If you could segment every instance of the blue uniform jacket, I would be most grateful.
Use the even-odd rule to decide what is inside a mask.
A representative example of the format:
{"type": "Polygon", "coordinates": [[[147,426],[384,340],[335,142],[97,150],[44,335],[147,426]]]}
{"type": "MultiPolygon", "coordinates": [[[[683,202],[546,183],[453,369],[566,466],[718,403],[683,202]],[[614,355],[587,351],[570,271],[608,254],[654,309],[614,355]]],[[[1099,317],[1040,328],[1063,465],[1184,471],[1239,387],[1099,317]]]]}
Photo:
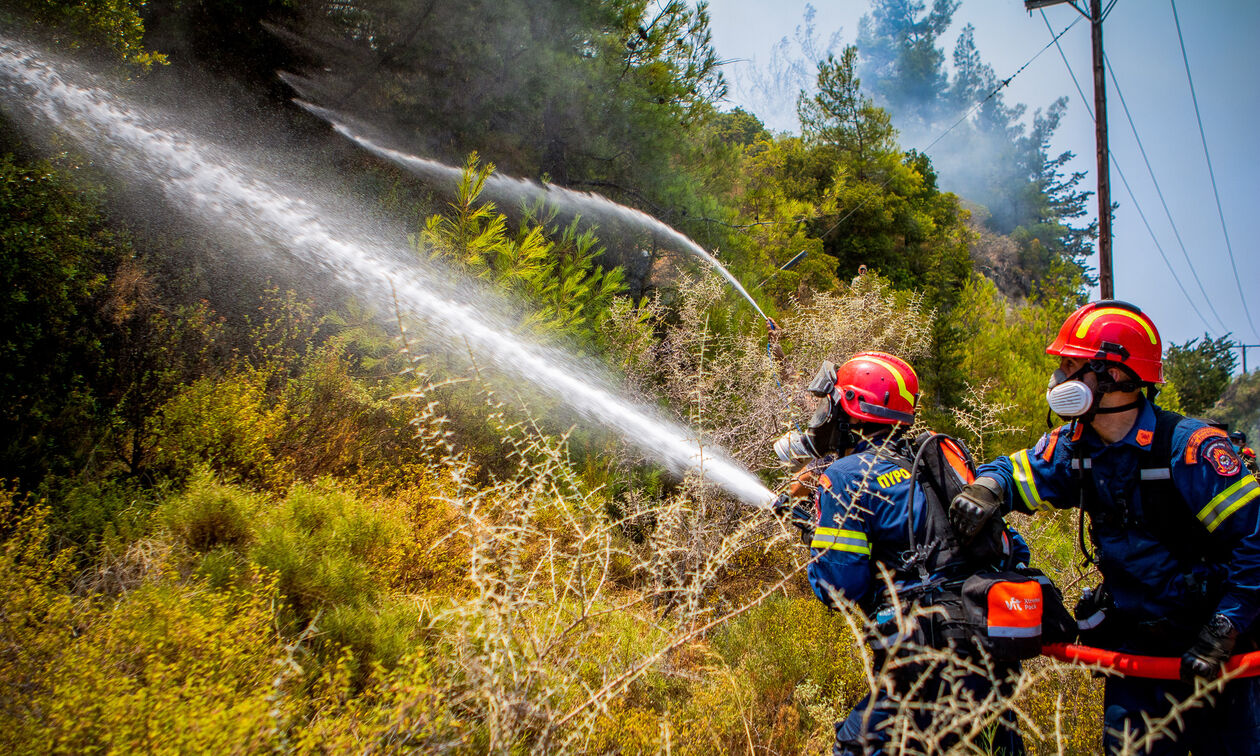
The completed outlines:
{"type": "MultiPolygon", "coordinates": [[[[1260,613],[1260,485],[1236,459],[1223,432],[1189,417],[1178,424],[1172,434],[1170,469],[1172,482],[1181,496],[1197,523],[1186,517],[1192,527],[1202,527],[1208,535],[1192,534],[1211,546],[1194,546],[1203,561],[1188,562],[1143,526],[1141,516],[1127,520],[1123,526],[1094,526],[1100,570],[1117,609],[1137,622],[1169,620],[1203,624],[1212,612],[1202,604],[1204,577],[1219,585],[1220,597],[1215,608],[1245,632],[1260,613]]],[[[1150,450],[1156,422],[1153,406],[1144,402],[1136,423],[1125,438],[1109,446],[1085,423],[1063,426],[1043,436],[1036,446],[980,466],[977,475],[993,477],[1005,488],[1007,507],[1027,512],[1080,506],[1082,485],[1096,487],[1096,505],[1104,512],[1142,512],[1139,450],[1150,450]],[[1074,469],[1078,453],[1084,454],[1086,473],[1074,469]]],[[[1190,536],[1178,546],[1192,544],[1190,536]]]]}
{"type": "MultiPolygon", "coordinates": [[[[833,605],[829,588],[868,611],[873,610],[885,591],[877,563],[895,572],[909,546],[908,518],[913,516],[915,528],[921,528],[925,510],[925,498],[921,489],[911,485],[909,473],[895,462],[879,456],[866,441],[859,443],[856,451],[835,461],[819,479],[819,521],[811,546],[812,561],[808,567],[808,579],[817,597],[827,605],[833,605]]],[[[1011,535],[1012,563],[1029,562],[1028,547],[1014,531],[1007,531],[1011,535]]]]}

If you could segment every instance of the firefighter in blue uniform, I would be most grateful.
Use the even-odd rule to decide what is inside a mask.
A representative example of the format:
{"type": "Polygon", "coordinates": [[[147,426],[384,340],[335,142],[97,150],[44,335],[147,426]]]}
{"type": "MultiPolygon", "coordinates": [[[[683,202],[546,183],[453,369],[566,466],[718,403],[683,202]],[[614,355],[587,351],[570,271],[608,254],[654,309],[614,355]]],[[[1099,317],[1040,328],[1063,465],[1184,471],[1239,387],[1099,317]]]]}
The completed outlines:
{"type": "MultiPolygon", "coordinates": [[[[817,479],[817,496],[811,500],[806,529],[813,559],[808,567],[808,580],[819,600],[832,607],[840,598],[856,604],[873,617],[889,599],[879,568],[882,564],[897,580],[897,587],[916,578],[906,567],[910,521],[923,533],[925,509],[923,488],[912,484],[904,462],[908,444],[900,435],[912,423],[918,396],[918,379],[908,364],[893,355],[865,351],[836,368],[827,362],[808,389],[822,400],[807,433],[786,435],[775,447],[781,459],[818,459],[830,452],[840,455],[817,479]],[[900,448],[902,464],[889,452],[900,448]]],[[[895,681],[862,701],[844,721],[837,723],[835,754],[884,753],[889,740],[888,721],[899,706],[897,700],[916,681],[907,679],[899,692],[895,681]]],[[[962,693],[981,699],[994,690],[993,680],[974,673],[948,684],[939,673],[916,694],[923,701],[962,693]]],[[[1028,550],[1022,539],[1003,529],[996,552],[989,557],[999,567],[1028,562],[1028,550]]],[[[998,753],[1023,754],[1022,741],[1010,720],[989,730],[998,753]]],[[[973,476],[958,448],[951,443],[943,449],[964,483],[973,476]]],[[[917,727],[934,730],[931,716],[921,714],[917,727]]],[[[1003,677],[1018,668],[1010,663],[1001,668],[1003,677]]],[[[950,527],[945,518],[946,501],[939,511],[946,531],[950,527]]],[[[935,722],[936,729],[954,723],[935,722]]]]}
{"type": "Polygon", "coordinates": [[[1236,454],[1241,460],[1249,472],[1254,476],[1260,477],[1260,467],[1257,463],[1257,457],[1255,451],[1247,445],[1247,436],[1241,431],[1235,431],[1228,434],[1236,454]]]}
{"type": "MultiPolygon", "coordinates": [[[[1125,302],[1105,301],[1085,305],[1069,317],[1046,352],[1061,359],[1046,396],[1052,410],[1071,422],[1043,436],[1036,446],[980,466],[977,479],[955,498],[949,514],[963,540],[992,514],[1016,510],[1032,513],[1053,508],[1081,507],[1089,517],[1089,546],[1082,519],[1080,541],[1087,558],[1098,566],[1103,582],[1078,608],[1083,642],[1130,653],[1182,658],[1179,682],[1109,676],[1104,693],[1104,746],[1109,753],[1119,748],[1125,735],[1143,734],[1146,720],[1166,716],[1173,700],[1184,701],[1204,682],[1219,678],[1230,655],[1255,650],[1260,602],[1260,485],[1243,467],[1223,430],[1154,406],[1155,385],[1162,382],[1162,348],[1156,327],[1141,310],[1125,302]]],[[[1168,733],[1141,752],[1153,754],[1260,754],[1260,678],[1233,679],[1207,701],[1185,713],[1168,733]]]]}

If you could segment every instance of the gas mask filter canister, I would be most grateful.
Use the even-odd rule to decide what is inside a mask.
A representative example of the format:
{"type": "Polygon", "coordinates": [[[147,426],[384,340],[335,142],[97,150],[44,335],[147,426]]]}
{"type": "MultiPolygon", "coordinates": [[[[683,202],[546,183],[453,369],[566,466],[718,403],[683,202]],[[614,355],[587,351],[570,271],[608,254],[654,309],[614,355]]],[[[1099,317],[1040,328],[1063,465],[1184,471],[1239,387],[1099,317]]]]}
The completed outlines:
{"type": "Polygon", "coordinates": [[[791,431],[778,439],[774,445],[774,452],[783,463],[790,464],[812,459],[819,456],[814,449],[807,435],[795,431],[791,431]]]}
{"type": "Polygon", "coordinates": [[[1055,413],[1064,418],[1075,418],[1084,415],[1092,408],[1094,401],[1094,392],[1088,385],[1078,379],[1069,379],[1062,370],[1056,370],[1050,379],[1046,397],[1050,409],[1055,413]]]}

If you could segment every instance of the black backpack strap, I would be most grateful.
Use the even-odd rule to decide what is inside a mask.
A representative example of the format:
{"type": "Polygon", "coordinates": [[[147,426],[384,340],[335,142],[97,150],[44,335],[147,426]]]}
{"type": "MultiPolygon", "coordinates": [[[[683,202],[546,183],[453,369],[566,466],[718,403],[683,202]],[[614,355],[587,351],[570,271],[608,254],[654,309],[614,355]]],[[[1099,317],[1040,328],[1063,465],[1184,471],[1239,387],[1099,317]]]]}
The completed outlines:
{"type": "MultiPolygon", "coordinates": [[[[1150,490],[1158,491],[1166,487],[1176,493],[1176,489],[1171,480],[1172,444],[1173,433],[1184,417],[1178,413],[1154,407],[1156,419],[1154,435],[1148,451],[1141,460],[1142,475],[1140,480],[1151,486],[1150,490]]],[[[1144,487],[1143,494],[1148,490],[1144,487]]]]}
{"type": "Polygon", "coordinates": [[[1186,418],[1176,412],[1155,408],[1156,424],[1153,438],[1148,451],[1140,456],[1140,482],[1143,524],[1174,556],[1191,561],[1200,561],[1208,551],[1208,533],[1172,480],[1172,439],[1175,429],[1186,418]]]}
{"type": "Polygon", "coordinates": [[[925,579],[929,576],[963,574],[981,568],[991,569],[1003,560],[1000,534],[1006,527],[1001,517],[994,517],[983,533],[971,544],[965,547],[958,542],[948,516],[948,505],[964,486],[974,480],[976,468],[969,451],[961,441],[944,434],[926,433],[920,435],[912,445],[914,456],[888,455],[884,457],[909,471],[911,485],[924,493],[925,509],[922,523],[916,529],[913,516],[908,517],[907,534],[909,548],[903,557],[901,571],[909,577],[925,579]]]}

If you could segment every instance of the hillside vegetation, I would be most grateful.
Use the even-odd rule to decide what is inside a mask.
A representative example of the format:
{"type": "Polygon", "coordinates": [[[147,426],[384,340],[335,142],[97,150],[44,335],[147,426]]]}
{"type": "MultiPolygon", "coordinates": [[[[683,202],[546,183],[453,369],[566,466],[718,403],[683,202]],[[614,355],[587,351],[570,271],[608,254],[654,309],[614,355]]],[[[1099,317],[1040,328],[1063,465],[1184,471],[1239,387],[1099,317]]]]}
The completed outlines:
{"type": "MultiPolygon", "coordinates": [[[[439,348],[398,304],[328,293],[293,271],[252,269],[170,204],[55,141],[33,140],[6,106],[0,125],[0,399],[0,742],[6,752],[812,752],[829,750],[833,724],[877,682],[860,611],[826,611],[809,591],[796,532],[695,474],[680,477],[545,397],[487,374],[456,345],[439,348]]],[[[725,84],[703,4],[639,0],[553,0],[542,3],[15,1],[0,18],[38,43],[92,62],[120,84],[166,102],[203,87],[312,159],[345,194],[407,224],[411,251],[513,303],[527,337],[601,366],[628,400],[660,409],[776,488],[780,475],[770,444],[811,410],[802,385],[822,361],[873,348],[904,356],[921,376],[920,425],[958,434],[983,461],[1032,444],[1045,429],[1046,344],[1086,291],[1092,227],[1078,225],[1086,196],[1048,150],[1062,102],[1032,118],[988,95],[994,78],[965,32],[928,124],[987,102],[963,126],[972,141],[1003,144],[1007,169],[966,199],[941,190],[931,158],[902,148],[889,111],[927,76],[879,0],[860,43],[818,61],[817,92],[800,97],[801,135],[769,133],[751,113],[721,110],[725,84]],[[719,257],[781,328],[782,361],[767,350],[766,324],[710,270],[634,229],[562,217],[544,207],[495,205],[483,193],[495,171],[603,195],[671,223],[719,257]],[[315,103],[383,125],[418,153],[461,167],[458,182],[423,181],[353,148],[291,101],[281,70],[315,103]],[[862,79],[875,58],[907,76],[862,79]]],[[[1040,659],[1027,664],[1014,700],[940,702],[931,737],[962,734],[966,752],[983,752],[992,721],[1013,708],[1035,753],[1096,751],[1102,686],[1086,672],[1040,659]]],[[[1071,603],[1097,576],[1081,572],[1074,519],[1064,514],[1015,522],[1071,603]]],[[[1219,344],[1182,346],[1183,384],[1220,367],[1219,344]]],[[[1218,410],[1247,423],[1253,377],[1230,385],[1218,410]]],[[[1214,397],[1169,386],[1167,407],[1181,394],[1208,408],[1214,397]]]]}

